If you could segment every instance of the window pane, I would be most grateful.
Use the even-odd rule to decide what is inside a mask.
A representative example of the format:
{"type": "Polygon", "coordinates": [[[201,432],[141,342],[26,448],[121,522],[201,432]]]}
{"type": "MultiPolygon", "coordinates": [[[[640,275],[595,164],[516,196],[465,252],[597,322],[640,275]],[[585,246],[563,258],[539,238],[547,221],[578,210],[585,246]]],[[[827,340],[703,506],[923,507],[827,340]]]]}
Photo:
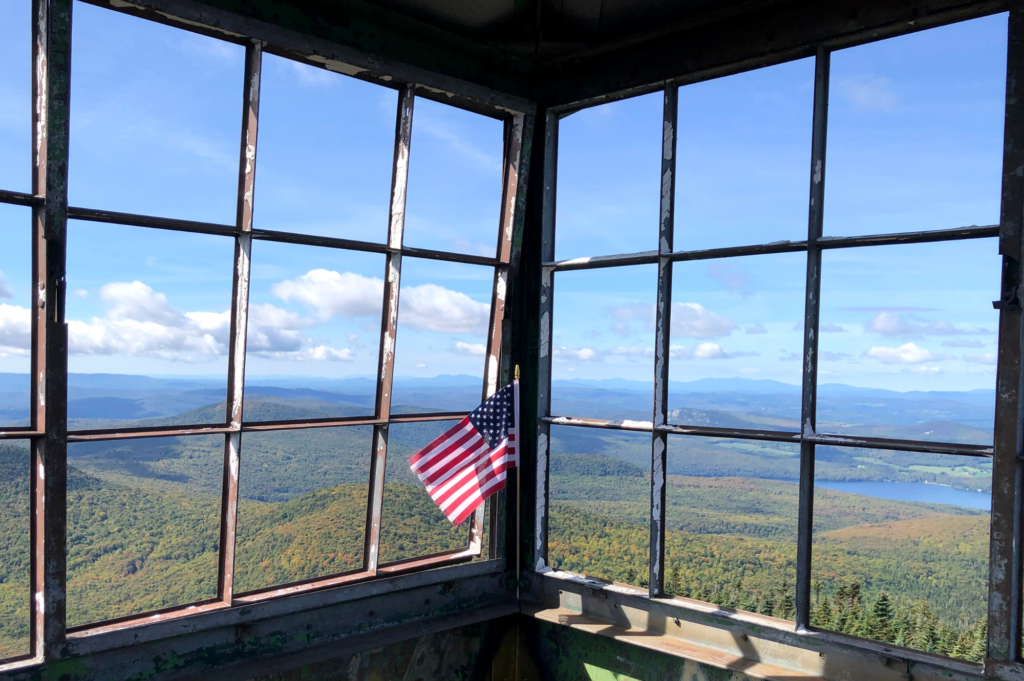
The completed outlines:
{"type": "Polygon", "coordinates": [[[683,87],[679,89],[674,249],[692,250],[771,242],[779,240],[806,240],[807,234],[810,151],[813,105],[814,59],[804,59],[683,87]]]}
{"type": "Polygon", "coordinates": [[[660,202],[663,111],[663,92],[655,93],[589,108],[562,119],[559,124],[556,235],[556,259],[657,250],[660,202]]]}
{"type": "Polygon", "coordinates": [[[30,426],[30,390],[31,342],[32,254],[32,223],[31,208],[0,204],[0,242],[4,245],[0,252],[0,426],[30,426]]]}
{"type": "Polygon", "coordinates": [[[364,415],[373,414],[382,306],[385,259],[383,255],[259,241],[253,249],[247,348],[245,420],[250,421],[284,420],[364,415]]]}
{"type": "Polygon", "coordinates": [[[647,587],[649,571],[649,543],[651,434],[564,427],[553,427],[551,431],[548,548],[552,568],[585,574],[589,577],[647,587]]]}
{"type": "Polygon", "coordinates": [[[244,73],[244,47],[76,1],[74,11],[69,186],[69,202],[76,206],[229,224],[235,224],[239,162],[239,146],[244,73]]]}
{"type": "Polygon", "coordinates": [[[1000,297],[1001,260],[996,239],[833,250],[823,253],[819,353],[818,431],[906,439],[991,444],[994,417],[998,316],[991,303],[1000,297]]]}
{"type": "Polygon", "coordinates": [[[372,427],[343,427],[266,432],[251,432],[243,434],[238,531],[236,546],[235,591],[242,592],[345,572],[362,568],[372,434],[372,427]]]}
{"type": "Polygon", "coordinates": [[[414,110],[404,242],[407,246],[495,257],[502,196],[503,122],[422,98],[417,98],[414,110]]]}
{"type": "Polygon", "coordinates": [[[254,228],[382,242],[387,236],[397,103],[397,91],[266,53],[263,57],[256,194],[254,204],[254,228]]]}
{"type": "Polygon", "coordinates": [[[32,72],[32,24],[31,15],[32,4],[30,0],[0,0],[0,16],[4,16],[4,21],[0,26],[0,189],[31,193],[31,131],[32,113],[31,102],[32,72]]]}
{"type": "Polygon", "coordinates": [[[224,435],[207,435],[70,444],[67,507],[68,535],[68,625],[77,626],[216,598],[224,444],[224,435]]]}
{"type": "Polygon", "coordinates": [[[798,504],[799,444],[669,436],[666,518],[666,590],[672,594],[790,620],[794,617],[798,504]]]}
{"type": "Polygon", "coordinates": [[[69,222],[67,315],[69,328],[69,425],[76,429],[150,425],[224,423],[234,244],[231,238],[73,221],[69,222]]]}
{"type": "Polygon", "coordinates": [[[778,430],[799,430],[801,399],[804,299],[806,276],[806,256],[803,252],[676,263],[673,269],[673,308],[671,324],[669,421],[683,424],[735,428],[778,430]]]}
{"type": "Polygon", "coordinates": [[[494,268],[442,262],[403,257],[396,347],[392,407],[394,413],[471,410],[480,404],[481,400],[494,274],[494,268]]]}
{"type": "Polygon", "coordinates": [[[834,52],[831,57],[831,69],[825,211],[825,234],[858,235],[999,224],[1007,44],[1007,14],[1001,14],[834,52]]]}
{"type": "Polygon", "coordinates": [[[657,268],[652,265],[556,273],[554,280],[555,295],[553,317],[552,366],[552,414],[593,418],[650,421],[652,416],[652,380],[657,268]]]}
{"type": "Polygon", "coordinates": [[[31,454],[28,440],[0,441],[0,659],[29,654],[31,617],[30,551],[31,521],[30,509],[31,497],[31,454]]]}
{"type": "Polygon", "coordinates": [[[827,447],[818,446],[815,476],[812,625],[922,650],[981,662],[985,649],[992,462],[983,458],[827,447]]]}
{"type": "Polygon", "coordinates": [[[458,526],[453,526],[428,494],[424,486],[409,468],[409,461],[412,455],[457,424],[458,420],[412,423],[399,423],[390,425],[382,511],[379,562],[384,564],[468,547],[471,516],[458,526]]]}

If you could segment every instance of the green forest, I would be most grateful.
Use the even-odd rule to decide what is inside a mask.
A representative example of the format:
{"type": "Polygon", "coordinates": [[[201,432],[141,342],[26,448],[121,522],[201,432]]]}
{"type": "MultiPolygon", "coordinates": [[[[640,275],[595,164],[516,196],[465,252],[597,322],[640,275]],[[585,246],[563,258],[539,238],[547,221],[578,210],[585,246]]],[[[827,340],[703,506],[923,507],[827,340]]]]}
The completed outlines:
{"type": "MultiPolygon", "coordinates": [[[[216,595],[224,436],[205,435],[71,444],[69,448],[68,511],[68,622],[71,627],[203,600],[216,595]]],[[[813,623],[818,626],[968,659],[979,659],[983,652],[989,516],[986,512],[948,505],[893,501],[817,488],[815,496],[813,623]]],[[[793,445],[679,437],[669,439],[667,586],[676,595],[791,620],[795,574],[798,453],[793,445]]],[[[361,426],[243,434],[235,581],[236,593],[257,590],[362,567],[372,429],[361,426]]],[[[558,428],[552,432],[550,557],[553,567],[645,587],[647,575],[650,435],[558,428]]],[[[385,563],[466,546],[469,523],[453,529],[407,468],[407,457],[453,424],[443,421],[391,426],[381,534],[381,563],[385,563]]],[[[29,614],[29,458],[24,442],[0,444],[0,658],[27,653],[29,614]]],[[[988,461],[820,447],[817,474],[827,480],[931,482],[967,490],[991,489],[988,461]]],[[[286,417],[297,407],[283,399],[248,399],[246,411],[264,418],[286,417]]],[[[220,415],[221,405],[209,405],[159,423],[205,422],[220,415]]]]}

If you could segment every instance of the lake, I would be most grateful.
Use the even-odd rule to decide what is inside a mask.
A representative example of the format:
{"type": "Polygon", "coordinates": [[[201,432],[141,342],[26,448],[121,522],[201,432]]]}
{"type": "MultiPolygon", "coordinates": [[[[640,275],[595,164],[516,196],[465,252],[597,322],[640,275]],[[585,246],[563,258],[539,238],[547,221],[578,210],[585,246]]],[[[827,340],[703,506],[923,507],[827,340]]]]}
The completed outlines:
{"type": "Polygon", "coordinates": [[[967,491],[944,486],[922,483],[888,482],[866,482],[820,481],[815,480],[815,486],[831,490],[858,494],[885,499],[955,505],[975,509],[990,510],[991,495],[987,492],[967,491]]]}

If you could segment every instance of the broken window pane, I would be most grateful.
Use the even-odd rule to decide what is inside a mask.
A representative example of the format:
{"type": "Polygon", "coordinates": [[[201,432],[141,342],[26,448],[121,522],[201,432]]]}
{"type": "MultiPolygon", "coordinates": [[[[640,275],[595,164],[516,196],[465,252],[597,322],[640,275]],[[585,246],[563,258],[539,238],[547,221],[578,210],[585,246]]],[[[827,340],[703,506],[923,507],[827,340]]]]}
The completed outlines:
{"type": "Polygon", "coordinates": [[[379,242],[385,241],[387,235],[397,108],[397,91],[265,52],[263,57],[254,222],[256,228],[379,242]]]}
{"type": "Polygon", "coordinates": [[[266,432],[246,432],[242,437],[239,510],[234,589],[238,593],[362,569],[369,479],[372,426],[335,427],[266,432]]]}
{"type": "Polygon", "coordinates": [[[244,71],[244,47],[81,2],[74,5],[69,172],[69,202],[75,206],[235,225],[238,187],[239,147],[244,71]]]}
{"type": "Polygon", "coordinates": [[[68,550],[67,625],[78,626],[211,599],[217,595],[221,496],[224,454],[224,435],[205,435],[80,443],[68,445],[68,489],[67,496],[68,550]]]}
{"type": "Polygon", "coordinates": [[[33,74],[32,69],[32,0],[0,0],[0,16],[5,17],[0,27],[0,189],[30,193],[32,189],[31,131],[32,119],[31,94],[33,74]]]}
{"type": "Polygon", "coordinates": [[[0,659],[30,654],[31,598],[31,514],[31,452],[28,440],[0,440],[0,628],[0,659]]]}
{"type": "Polygon", "coordinates": [[[410,469],[409,462],[412,455],[457,424],[458,420],[410,423],[398,423],[390,425],[382,511],[379,563],[384,564],[468,547],[472,515],[457,526],[452,525],[427,492],[423,484],[410,469]]]}
{"type": "Polygon", "coordinates": [[[789,620],[795,618],[795,590],[800,448],[798,444],[677,436],[669,436],[667,457],[665,590],[671,594],[789,620]]]}
{"type": "Polygon", "coordinates": [[[1007,17],[1004,13],[833,52],[831,61],[824,233],[843,236],[942,229],[999,224],[1006,78],[1007,17]]]}
{"type": "Polygon", "coordinates": [[[663,112],[663,92],[650,94],[585,109],[560,120],[558,132],[558,170],[556,214],[556,259],[562,259],[657,250],[660,201],[663,112]]]}
{"type": "Polygon", "coordinates": [[[804,299],[806,276],[806,254],[788,253],[675,263],[673,270],[673,299],[671,320],[669,422],[689,425],[766,430],[799,430],[801,399],[804,299]]]}
{"type": "Polygon", "coordinates": [[[554,297],[552,357],[552,414],[599,419],[650,421],[652,416],[652,382],[654,362],[655,312],[657,269],[653,264],[603,269],[561,272],[554,275],[554,297]]]}
{"type": "Polygon", "coordinates": [[[251,422],[369,415],[373,413],[383,297],[384,255],[260,241],[253,246],[247,343],[245,420],[251,422]]]}
{"type": "Polygon", "coordinates": [[[32,222],[31,208],[0,204],[0,243],[4,244],[0,252],[0,426],[17,426],[26,427],[30,425],[30,408],[32,400],[30,390],[31,340],[32,260],[32,222]]]}
{"type": "Polygon", "coordinates": [[[814,537],[812,567],[811,623],[815,626],[926,651],[981,662],[985,649],[992,470],[990,459],[984,458],[817,446],[814,497],[814,537]]]}
{"type": "Polygon", "coordinates": [[[817,414],[818,432],[919,440],[933,440],[979,444],[992,444],[999,312],[991,304],[1000,297],[1001,260],[996,239],[830,250],[823,252],[822,265],[817,414]]]}
{"type": "Polygon", "coordinates": [[[392,404],[392,413],[413,413],[435,411],[470,411],[481,403],[494,274],[494,268],[404,257],[402,267],[392,404]]]}
{"type": "Polygon", "coordinates": [[[809,164],[813,105],[814,59],[804,59],[686,86],[679,89],[674,250],[696,250],[772,242],[780,240],[803,240],[807,238],[809,164]]]}
{"type": "Polygon", "coordinates": [[[72,429],[224,423],[234,244],[232,238],[71,220],[69,224],[67,313],[69,333],[69,390],[68,413],[72,429]]]}
{"type": "Polygon", "coordinates": [[[406,246],[495,257],[502,197],[503,122],[419,97],[415,102],[404,237],[406,246]]]}
{"type": "Polygon", "coordinates": [[[556,569],[584,574],[588,577],[646,587],[649,579],[649,543],[651,434],[557,426],[551,428],[548,540],[549,564],[556,569]]]}

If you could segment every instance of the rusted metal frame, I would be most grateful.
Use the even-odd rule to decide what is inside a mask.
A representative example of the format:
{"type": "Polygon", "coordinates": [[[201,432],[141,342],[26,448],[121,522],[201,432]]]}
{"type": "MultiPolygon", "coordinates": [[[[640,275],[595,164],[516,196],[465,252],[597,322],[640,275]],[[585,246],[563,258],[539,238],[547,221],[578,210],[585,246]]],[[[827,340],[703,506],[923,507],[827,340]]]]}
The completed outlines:
{"type": "Polygon", "coordinates": [[[0,189],[0,203],[31,207],[41,207],[44,203],[44,198],[37,195],[0,189]]]}
{"type": "Polygon", "coordinates": [[[1006,91],[1000,219],[1001,227],[999,250],[1003,258],[1000,300],[992,303],[999,311],[999,329],[993,463],[989,571],[987,670],[997,663],[1020,663],[1021,615],[1021,533],[1022,479],[1024,464],[1021,459],[1024,436],[1024,374],[1021,367],[1024,335],[1021,297],[1024,274],[1024,179],[1021,172],[1024,166],[1024,9],[1016,4],[1009,17],[1006,91]]]}
{"type": "Polygon", "coordinates": [[[233,601],[235,605],[255,603],[293,595],[353,584],[373,579],[374,575],[360,568],[332,575],[313,578],[241,593],[234,596],[233,601]]]}
{"type": "MultiPolygon", "coordinates": [[[[540,295],[537,382],[537,429],[535,487],[534,498],[535,512],[534,543],[535,569],[540,569],[548,564],[548,551],[550,432],[553,333],[554,273],[551,269],[542,269],[540,295]]],[[[545,111],[543,162],[543,192],[541,198],[541,262],[554,261],[555,235],[558,134],[558,113],[545,111]]]]}
{"type": "Polygon", "coordinates": [[[233,591],[241,452],[241,430],[243,419],[244,385],[252,237],[253,201],[255,182],[262,57],[262,44],[256,41],[246,44],[242,104],[242,119],[239,154],[238,186],[236,200],[236,229],[238,233],[235,239],[231,323],[230,327],[227,387],[225,407],[227,426],[232,430],[225,435],[218,565],[218,599],[229,606],[232,601],[233,591]]]}
{"type": "Polygon", "coordinates": [[[460,420],[468,415],[468,412],[433,412],[431,413],[412,413],[392,414],[388,420],[391,423],[402,423],[423,422],[443,420],[460,420]]]}
{"type": "Polygon", "coordinates": [[[251,233],[254,240],[312,246],[316,247],[375,253],[383,254],[387,252],[387,245],[383,243],[369,242],[340,238],[262,229],[253,229],[251,233]]]}
{"type": "Polygon", "coordinates": [[[849,237],[822,237],[817,240],[817,247],[824,250],[829,249],[895,245],[986,238],[999,236],[1000,228],[997,224],[990,226],[973,226],[949,229],[849,237]]]}
{"type": "Polygon", "coordinates": [[[487,266],[499,266],[503,264],[507,264],[495,258],[450,252],[408,247],[403,246],[402,250],[403,256],[433,260],[487,266]]]}
{"type": "Polygon", "coordinates": [[[260,432],[340,427],[363,426],[371,426],[378,425],[387,421],[370,417],[342,417],[336,418],[329,417],[320,419],[256,422],[245,422],[241,428],[241,432],[260,432]]]}
{"type": "Polygon", "coordinates": [[[30,568],[31,608],[30,645],[33,659],[46,661],[57,657],[66,637],[66,570],[67,326],[65,322],[67,198],[67,182],[70,96],[72,0],[34,0],[32,48],[33,67],[32,90],[33,157],[32,193],[44,201],[33,209],[33,242],[32,265],[36,296],[32,309],[32,426],[43,434],[31,440],[31,547],[30,568]]]}
{"type": "Polygon", "coordinates": [[[398,320],[398,312],[405,212],[415,93],[414,86],[408,85],[401,90],[398,100],[387,245],[378,367],[378,378],[374,416],[383,422],[374,426],[370,472],[370,487],[365,528],[364,557],[364,569],[372,575],[377,574],[389,428],[398,320]]]}
{"type": "Polygon", "coordinates": [[[802,387],[800,461],[797,566],[795,605],[796,630],[805,630],[810,627],[815,449],[816,404],[817,388],[818,339],[820,309],[821,270],[822,256],[816,241],[822,236],[823,225],[825,186],[825,164],[830,63],[830,52],[819,47],[815,61],[815,68],[809,201],[807,267],[806,279],[802,387]]]}
{"type": "Polygon", "coordinates": [[[582,270],[645,264],[657,264],[659,260],[659,251],[647,251],[635,253],[603,256],[582,257],[558,261],[545,261],[542,265],[545,271],[565,271],[582,270]]]}
{"type": "Polygon", "coordinates": [[[882,438],[835,435],[817,433],[811,436],[799,438],[801,442],[808,442],[819,445],[857,448],[880,449],[946,455],[992,458],[994,449],[990,446],[913,440],[905,440],[882,438]]]}
{"type": "Polygon", "coordinates": [[[549,425],[567,426],[616,430],[622,430],[638,432],[652,432],[654,428],[653,422],[647,421],[619,420],[612,420],[570,417],[562,416],[548,416],[538,419],[543,423],[549,425]]]}
{"type": "Polygon", "coordinates": [[[78,220],[94,222],[160,229],[183,232],[227,236],[235,236],[239,230],[235,227],[213,223],[174,219],[77,207],[68,207],[68,218],[78,220]]]}
{"type": "Polygon", "coordinates": [[[668,423],[670,332],[673,264],[668,257],[674,246],[675,183],[678,94],[678,87],[669,85],[664,90],[659,229],[659,250],[656,313],[652,444],[649,567],[649,593],[652,598],[665,597],[666,485],[668,434],[656,429],[668,423]]]}
{"type": "Polygon", "coordinates": [[[11,429],[0,431],[0,440],[11,439],[29,439],[33,437],[43,436],[44,432],[35,430],[31,428],[18,429],[16,428],[11,428],[11,429]]]}
{"type": "Polygon", "coordinates": [[[166,427],[153,427],[130,429],[104,429],[73,431],[69,431],[67,439],[69,443],[78,442],[124,440],[197,435],[224,434],[237,432],[238,428],[222,425],[190,425],[186,426],[166,427]]]}
{"type": "Polygon", "coordinates": [[[145,613],[114,618],[93,623],[88,623],[67,628],[67,633],[72,634],[84,632],[110,632],[134,628],[143,622],[151,622],[164,621],[214,610],[220,610],[225,608],[229,605],[218,599],[209,599],[188,604],[163,608],[145,613]]]}
{"type": "MultiPolygon", "coordinates": [[[[508,353],[508,349],[502,345],[509,277],[509,264],[511,260],[513,231],[516,221],[520,165],[522,160],[523,139],[525,116],[519,113],[505,123],[505,134],[502,195],[497,238],[497,264],[494,268],[487,343],[482,391],[482,399],[486,400],[497,392],[501,378],[501,356],[508,353]]],[[[469,533],[469,549],[479,555],[483,549],[482,542],[485,521],[490,524],[489,551],[493,551],[499,539],[496,535],[497,503],[491,503],[490,519],[486,518],[487,504],[482,504],[473,512],[469,533]]]]}

